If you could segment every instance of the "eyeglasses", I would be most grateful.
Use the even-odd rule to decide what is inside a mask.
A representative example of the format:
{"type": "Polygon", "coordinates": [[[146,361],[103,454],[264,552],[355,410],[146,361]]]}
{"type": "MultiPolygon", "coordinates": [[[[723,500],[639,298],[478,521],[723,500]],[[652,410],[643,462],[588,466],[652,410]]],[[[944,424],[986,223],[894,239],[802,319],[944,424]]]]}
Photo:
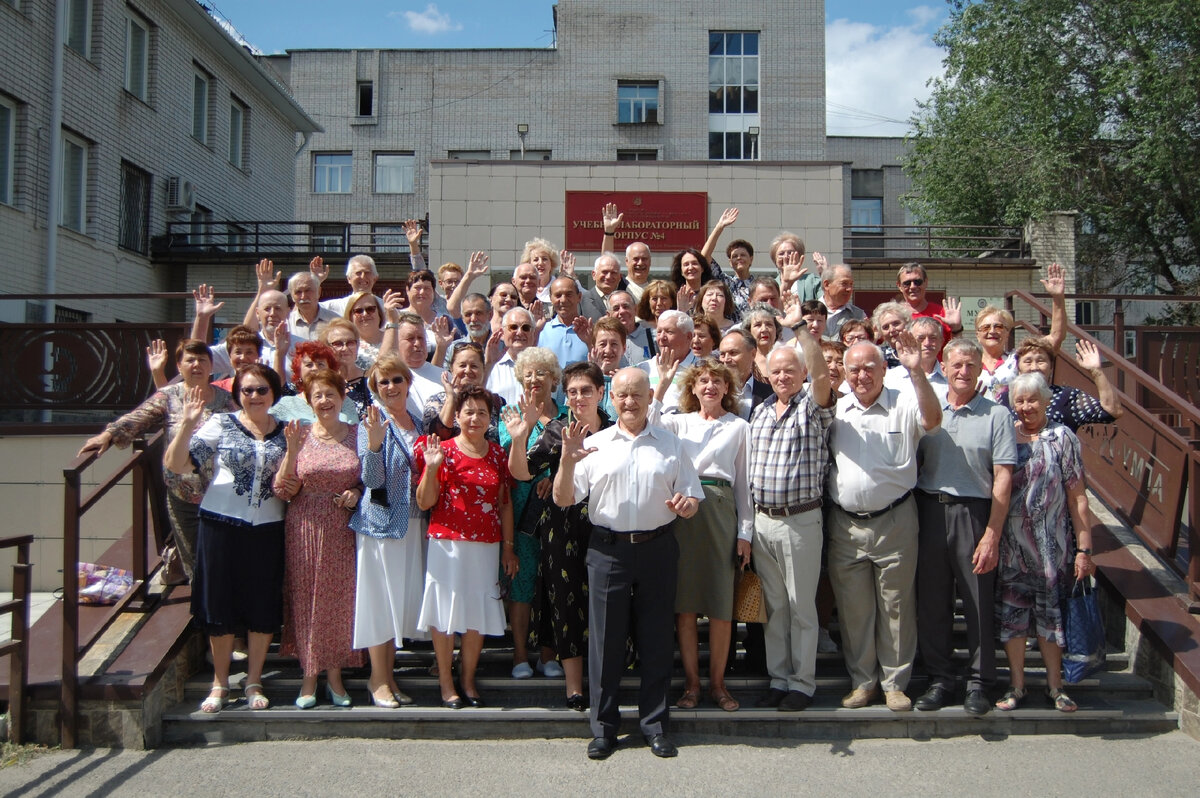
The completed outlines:
{"type": "Polygon", "coordinates": [[[508,325],[506,330],[513,332],[529,332],[532,330],[532,326],[529,324],[522,324],[518,325],[508,325]]]}
{"type": "Polygon", "coordinates": [[[482,346],[475,342],[461,341],[454,344],[451,348],[452,357],[464,349],[470,349],[480,353],[483,351],[482,346]]]}
{"type": "Polygon", "coordinates": [[[243,396],[251,396],[255,395],[260,396],[265,396],[272,391],[269,386],[241,386],[240,391],[243,396]]]}
{"type": "Polygon", "coordinates": [[[528,379],[532,377],[539,379],[542,379],[553,376],[552,372],[544,369],[532,369],[525,372],[524,379],[528,379]]]}
{"type": "Polygon", "coordinates": [[[351,339],[349,340],[332,341],[327,342],[330,347],[335,349],[352,348],[356,347],[360,342],[356,339],[351,339]]]}
{"type": "Polygon", "coordinates": [[[378,310],[377,306],[373,305],[362,307],[357,307],[352,310],[352,315],[361,315],[366,316],[376,314],[378,310]]]}
{"type": "Polygon", "coordinates": [[[1002,323],[993,323],[989,324],[982,324],[977,327],[979,331],[984,332],[999,331],[1003,332],[1009,330],[1008,326],[1002,323]]]}
{"type": "Polygon", "coordinates": [[[377,385],[381,387],[387,387],[393,385],[397,385],[397,386],[405,384],[406,380],[401,376],[397,376],[395,377],[377,379],[377,385]]]}
{"type": "Polygon", "coordinates": [[[924,283],[924,279],[920,278],[905,280],[901,282],[901,286],[906,288],[909,287],[921,287],[924,283]]]}

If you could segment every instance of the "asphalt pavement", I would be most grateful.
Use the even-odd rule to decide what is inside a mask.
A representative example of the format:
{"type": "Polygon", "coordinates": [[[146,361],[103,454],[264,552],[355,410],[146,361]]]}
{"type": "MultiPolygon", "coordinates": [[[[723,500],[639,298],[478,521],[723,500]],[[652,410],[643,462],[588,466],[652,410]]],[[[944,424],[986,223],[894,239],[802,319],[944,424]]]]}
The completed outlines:
{"type": "Polygon", "coordinates": [[[1194,795],[1200,782],[1200,743],[1179,732],[1141,737],[1022,736],[996,740],[965,738],[926,741],[873,739],[832,742],[804,742],[679,736],[680,756],[672,760],[655,759],[640,739],[626,738],[611,759],[595,763],[585,758],[585,740],[439,741],[332,740],[267,742],[141,752],[120,750],[48,751],[0,770],[0,794],[23,798],[105,796],[332,796],[451,795],[494,796],[591,795],[618,796],[730,795],[945,796],[1167,796],[1194,795]]]}

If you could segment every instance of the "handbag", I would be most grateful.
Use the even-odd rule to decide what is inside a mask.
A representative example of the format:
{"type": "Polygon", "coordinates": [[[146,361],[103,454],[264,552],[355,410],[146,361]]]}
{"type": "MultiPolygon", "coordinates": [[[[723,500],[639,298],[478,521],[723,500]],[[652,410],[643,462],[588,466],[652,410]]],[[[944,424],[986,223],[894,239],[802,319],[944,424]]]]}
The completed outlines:
{"type": "Polygon", "coordinates": [[[1104,667],[1106,657],[1104,628],[1093,576],[1075,582],[1068,597],[1064,600],[1062,610],[1065,641],[1063,656],[1063,675],[1066,683],[1078,683],[1104,667]]]}
{"type": "Polygon", "coordinates": [[[80,604],[103,605],[114,604],[128,593],[133,587],[133,577],[128,570],[109,566],[80,562],[78,566],[78,600],[80,604]]]}
{"type": "Polygon", "coordinates": [[[734,622],[759,623],[766,624],[767,616],[761,581],[755,572],[748,570],[741,570],[739,574],[735,588],[733,618],[734,622]]]}

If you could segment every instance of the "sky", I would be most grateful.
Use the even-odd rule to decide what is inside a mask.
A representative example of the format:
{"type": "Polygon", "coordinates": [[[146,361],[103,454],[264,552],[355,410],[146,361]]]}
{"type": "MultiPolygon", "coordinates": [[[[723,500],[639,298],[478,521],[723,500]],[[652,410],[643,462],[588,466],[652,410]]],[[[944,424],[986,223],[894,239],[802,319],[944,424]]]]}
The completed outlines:
{"type": "MultiPolygon", "coordinates": [[[[309,48],[390,48],[549,47],[552,43],[552,0],[526,0],[517,4],[492,0],[412,0],[350,0],[335,5],[323,0],[203,0],[219,17],[225,18],[250,45],[266,53],[309,48]]],[[[826,0],[827,134],[832,135],[903,136],[918,100],[928,97],[927,80],[941,73],[942,51],[933,44],[932,35],[947,18],[947,6],[940,0],[928,0],[923,4],[905,0],[826,0]]]]}

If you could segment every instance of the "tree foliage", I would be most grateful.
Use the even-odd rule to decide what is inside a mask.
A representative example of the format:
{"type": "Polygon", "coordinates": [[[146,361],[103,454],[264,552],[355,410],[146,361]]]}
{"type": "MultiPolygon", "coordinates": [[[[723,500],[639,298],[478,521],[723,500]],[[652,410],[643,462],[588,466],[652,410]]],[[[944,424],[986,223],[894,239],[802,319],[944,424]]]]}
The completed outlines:
{"type": "Polygon", "coordinates": [[[1085,222],[1079,259],[1100,276],[1089,287],[1109,287],[1137,269],[1172,292],[1194,290],[1200,235],[1200,2],[1194,0],[950,0],[951,16],[934,40],[946,49],[945,76],[932,82],[932,97],[917,110],[907,167],[915,192],[905,200],[924,221],[941,224],[1021,224],[1050,210],[1079,210],[1085,222]]]}

